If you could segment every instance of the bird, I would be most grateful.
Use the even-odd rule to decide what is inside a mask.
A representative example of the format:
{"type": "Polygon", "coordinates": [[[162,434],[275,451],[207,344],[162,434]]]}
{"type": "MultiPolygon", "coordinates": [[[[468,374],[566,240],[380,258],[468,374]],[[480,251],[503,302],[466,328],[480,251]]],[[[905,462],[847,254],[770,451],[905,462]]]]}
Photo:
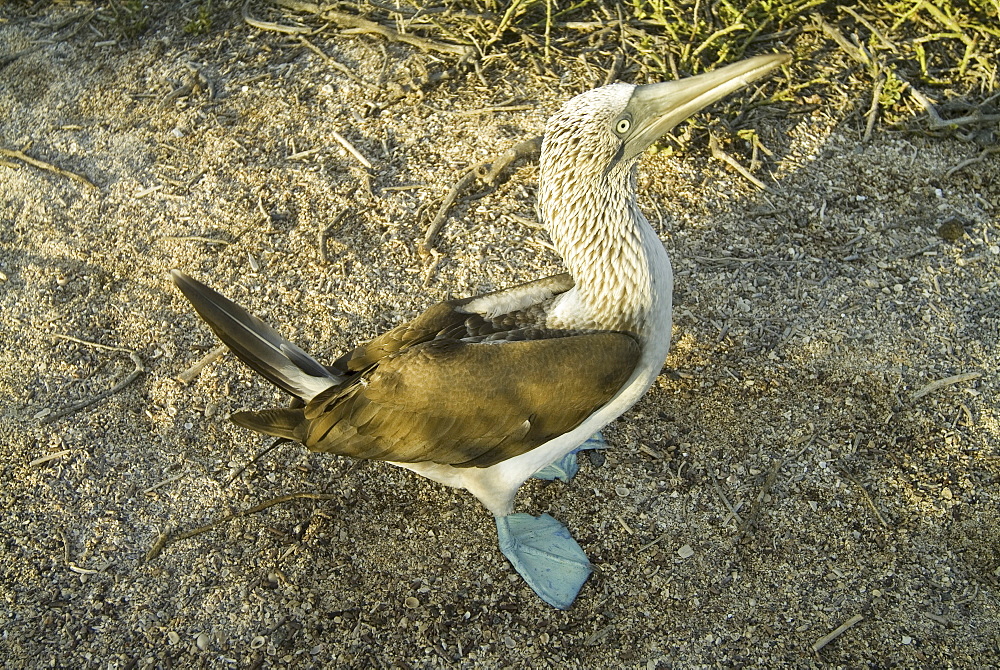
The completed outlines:
{"type": "Polygon", "coordinates": [[[624,413],[646,393],[663,368],[671,339],[673,275],[665,247],[638,207],[636,173],[640,155],[663,134],[694,113],[787,63],[787,55],[769,53],[684,79],[641,85],[618,82],[571,97],[546,123],[539,162],[538,213],[567,271],[484,295],[443,301],[324,366],[261,320],[210,287],[176,269],[171,272],[173,282],[220,339],[242,362],[293,397],[291,406],[233,413],[232,422],[259,433],[300,442],[313,451],[384,461],[473,494],[495,518],[500,549],[528,585],[550,606],[569,609],[593,569],[586,554],[563,524],[548,514],[513,513],[515,494],[531,476],[569,479],[575,472],[575,451],[604,445],[599,430],[624,413]]]}

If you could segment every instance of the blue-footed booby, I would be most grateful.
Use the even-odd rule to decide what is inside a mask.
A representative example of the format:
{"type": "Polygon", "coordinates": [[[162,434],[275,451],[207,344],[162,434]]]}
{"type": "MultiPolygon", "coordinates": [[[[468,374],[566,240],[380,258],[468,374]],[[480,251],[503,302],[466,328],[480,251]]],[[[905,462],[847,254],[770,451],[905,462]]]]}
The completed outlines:
{"type": "Polygon", "coordinates": [[[269,326],[212,289],[174,269],[173,281],[221,340],[248,366],[297,399],[289,408],[236,412],[231,420],[254,431],[301,442],[311,450],[389,462],[449,486],[467,489],[495,516],[501,550],[540,597],[557,608],[569,608],[592,569],[586,555],[561,523],[548,515],[513,514],[514,494],[529,477],[571,454],[599,430],[631,407],[654,382],[665,360],[671,338],[672,270],[664,247],[635,201],[638,156],[654,141],[690,115],[789,61],[786,55],[764,55],[687,79],[647,85],[618,83],[582,93],[568,101],[546,124],[540,160],[539,212],[567,272],[485,295],[443,302],[324,366],[269,326]]]}

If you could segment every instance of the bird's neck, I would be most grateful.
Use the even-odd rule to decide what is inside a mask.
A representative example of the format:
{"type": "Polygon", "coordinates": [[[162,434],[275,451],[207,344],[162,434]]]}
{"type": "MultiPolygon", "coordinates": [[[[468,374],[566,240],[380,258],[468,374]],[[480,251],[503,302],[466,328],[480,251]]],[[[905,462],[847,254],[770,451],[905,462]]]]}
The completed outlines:
{"type": "Polygon", "coordinates": [[[541,213],[552,240],[574,279],[575,286],[553,313],[554,326],[631,331],[643,336],[651,335],[663,325],[660,313],[665,311],[668,320],[672,287],[669,260],[661,242],[639,209],[635,195],[635,169],[627,169],[590,179],[542,179],[539,192],[541,213]]]}

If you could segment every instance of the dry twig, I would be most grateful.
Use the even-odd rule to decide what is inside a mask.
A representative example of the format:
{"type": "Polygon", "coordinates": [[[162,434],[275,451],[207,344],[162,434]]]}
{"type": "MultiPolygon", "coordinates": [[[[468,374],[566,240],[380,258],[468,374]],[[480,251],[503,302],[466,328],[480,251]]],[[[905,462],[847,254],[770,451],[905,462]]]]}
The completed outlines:
{"type": "Polygon", "coordinates": [[[313,33],[313,29],[302,26],[293,26],[264,21],[252,17],[249,13],[249,0],[246,0],[242,8],[242,18],[247,24],[262,30],[287,34],[296,35],[313,33]]]}
{"type": "Polygon", "coordinates": [[[992,146],[982,150],[978,156],[964,160],[946,171],[945,176],[949,178],[958,172],[972,165],[980,163],[984,161],[989,156],[1000,152],[1000,146],[992,146]]]}
{"type": "Polygon", "coordinates": [[[885,82],[885,77],[884,75],[877,78],[874,86],[870,108],[867,114],[867,120],[865,132],[863,136],[862,140],[865,144],[870,140],[873,132],[879,109],[880,99],[885,82]]]}
{"type": "Polygon", "coordinates": [[[345,208],[339,212],[332,222],[325,226],[321,226],[318,230],[318,244],[321,257],[324,263],[329,263],[330,259],[326,249],[326,242],[328,238],[330,230],[337,226],[348,213],[351,209],[345,208]]]}
{"type": "Polygon", "coordinates": [[[835,629],[830,633],[817,640],[812,646],[812,651],[817,652],[863,619],[862,615],[854,615],[840,626],[835,629]]]}
{"type": "Polygon", "coordinates": [[[738,514],[738,513],[723,491],[716,478],[712,476],[712,481],[717,495],[722,501],[730,514],[730,517],[727,517],[723,524],[727,523],[730,518],[734,519],[738,525],[742,523],[742,520],[738,514]]]}
{"type": "Polygon", "coordinates": [[[452,186],[441,205],[434,219],[428,228],[424,238],[420,245],[419,250],[422,256],[426,256],[431,253],[431,244],[445,223],[447,212],[462,191],[476,179],[478,170],[490,161],[484,161],[470,169],[452,186]]]}
{"type": "Polygon", "coordinates": [[[400,42],[414,46],[423,51],[430,51],[463,57],[472,54],[472,47],[446,43],[402,33],[375,22],[352,15],[332,10],[323,11],[322,17],[335,23],[343,29],[343,34],[377,34],[391,42],[400,42]]]}
{"type": "MultiPolygon", "coordinates": [[[[465,57],[473,53],[472,47],[436,41],[403,33],[376,22],[346,13],[324,8],[317,4],[295,0],[276,0],[276,4],[292,10],[315,14],[343,28],[343,34],[377,34],[389,41],[410,44],[425,52],[429,51],[465,57]]],[[[284,32],[312,32],[308,29],[300,29],[289,26],[278,26],[278,24],[267,24],[269,29],[284,32]]],[[[243,19],[247,19],[245,11],[243,19]]],[[[258,27],[257,23],[250,23],[258,27]]]]}
{"type": "Polygon", "coordinates": [[[71,449],[64,449],[32,460],[29,463],[29,467],[33,467],[38,466],[72,453],[71,449]]]}
{"type": "Polygon", "coordinates": [[[517,144],[498,158],[492,159],[489,170],[484,172],[485,163],[477,166],[477,176],[492,187],[502,171],[512,163],[522,158],[534,157],[539,154],[544,137],[540,135],[521,142],[517,144]]]}
{"type": "Polygon", "coordinates": [[[854,44],[843,35],[840,30],[826,21],[818,15],[813,17],[821,31],[836,42],[840,48],[852,58],[861,64],[869,67],[872,63],[871,58],[863,46],[854,44]]]}
{"type": "Polygon", "coordinates": [[[983,114],[977,109],[974,113],[953,119],[943,119],[931,101],[913,86],[908,86],[911,95],[918,101],[928,114],[928,122],[930,130],[936,130],[974,124],[988,124],[1000,121],[1000,114],[983,114]]]}
{"type": "Polygon", "coordinates": [[[764,497],[768,494],[776,479],[783,462],[777,458],[773,460],[772,468],[752,505],[750,510],[747,516],[740,525],[740,532],[737,540],[741,540],[747,533],[750,527],[755,521],[760,512],[764,497]]]}
{"type": "Polygon", "coordinates": [[[537,136],[517,144],[501,156],[478,163],[463,174],[461,178],[450,189],[427,231],[419,249],[421,254],[426,257],[430,253],[433,241],[445,223],[447,212],[455,201],[460,193],[465,189],[478,177],[490,186],[494,185],[499,175],[505,168],[518,159],[536,155],[540,150],[543,136],[537,136]]]}
{"type": "Polygon", "coordinates": [[[277,438],[266,448],[260,452],[249,462],[237,468],[224,484],[228,488],[249,466],[256,464],[259,460],[279,446],[291,441],[285,438],[277,438]]]}
{"type": "Polygon", "coordinates": [[[145,371],[143,360],[136,352],[125,348],[101,344],[80,339],[66,335],[57,334],[55,337],[88,346],[127,353],[135,366],[134,370],[114,386],[91,397],[78,402],[64,409],[41,418],[43,423],[50,423],[106,398],[116,393],[129,385],[145,371]]]}
{"type": "Polygon", "coordinates": [[[724,162],[734,168],[739,174],[759,188],[766,191],[769,190],[765,184],[753,175],[743,166],[722,150],[717,138],[713,133],[709,133],[709,147],[713,157],[724,162]]]}
{"type": "Polygon", "coordinates": [[[873,499],[862,484],[855,477],[842,467],[841,470],[842,475],[846,477],[850,481],[861,491],[862,495],[874,513],[877,519],[883,528],[889,528],[888,524],[874,503],[873,499]]]}
{"type": "Polygon", "coordinates": [[[932,382],[926,385],[911,395],[911,402],[915,401],[931,393],[940,389],[954,384],[977,379],[982,376],[982,372],[971,372],[956,375],[932,382]]]}
{"type": "Polygon", "coordinates": [[[74,24],[71,28],[60,34],[55,34],[45,39],[39,40],[25,49],[5,55],[0,56],[0,70],[19,58],[38,50],[44,47],[64,41],[72,37],[90,22],[97,13],[97,10],[85,10],[77,14],[73,15],[46,27],[57,32],[69,25],[74,24]]]}
{"type": "Polygon", "coordinates": [[[165,547],[178,541],[186,539],[202,534],[234,519],[256,513],[278,504],[297,499],[328,500],[339,498],[342,494],[333,494],[306,492],[297,492],[274,498],[242,511],[228,514],[209,524],[173,535],[169,528],[159,535],[157,539],[145,556],[145,562],[149,562],[155,559],[165,547]]]}
{"type": "Polygon", "coordinates": [[[298,38],[301,44],[320,56],[326,63],[355,82],[374,89],[374,85],[370,84],[359,77],[347,66],[332,58],[300,34],[298,38]]]}
{"type": "Polygon", "coordinates": [[[0,156],[4,156],[20,160],[33,166],[82,183],[91,188],[97,189],[98,187],[86,178],[78,174],[65,170],[54,165],[29,156],[20,150],[13,150],[0,147],[0,156]]]}
{"type": "Polygon", "coordinates": [[[228,349],[225,345],[218,345],[199,360],[187,369],[175,376],[176,380],[186,385],[193,381],[207,365],[216,360],[228,349]]]}
{"type": "Polygon", "coordinates": [[[335,140],[340,144],[367,169],[372,169],[373,167],[372,163],[351,143],[343,136],[335,130],[331,130],[331,133],[335,140]]]}

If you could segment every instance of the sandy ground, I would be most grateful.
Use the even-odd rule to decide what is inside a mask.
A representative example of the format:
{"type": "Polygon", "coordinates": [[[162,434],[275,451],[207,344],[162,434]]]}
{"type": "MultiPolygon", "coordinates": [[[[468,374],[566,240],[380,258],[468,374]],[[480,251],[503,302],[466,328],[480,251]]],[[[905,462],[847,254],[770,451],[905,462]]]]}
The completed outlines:
{"type": "MultiPolygon", "coordinates": [[[[1000,333],[1000,157],[948,174],[979,148],[959,141],[877,130],[871,143],[860,142],[863,120],[833,109],[762,108],[742,117],[774,154],[758,170],[765,193],[710,156],[703,141],[679,156],[647,155],[640,171],[641,202],[673,257],[676,278],[674,346],[662,376],[643,400],[605,432],[613,446],[602,466],[585,461],[572,485],[528,482],[517,501],[520,511],[549,512],[567,524],[597,567],[572,610],[557,612],[536,598],[497,551],[492,519],[473,498],[377,462],[360,466],[285,444],[230,479],[269,443],[227,422],[229,412],[285,402],[227,354],[185,386],[174,379],[217,344],[165,277],[177,267],[227,292],[322,360],[414,314],[434,301],[514,284],[559,270],[542,232],[531,227],[537,166],[527,162],[485,198],[460,201],[438,241],[436,265],[417,253],[428,216],[464,169],[538,133],[557,104],[594,83],[592,65],[573,61],[549,78],[497,60],[479,77],[469,73],[400,100],[348,78],[291,38],[248,27],[234,14],[203,38],[184,34],[179,21],[160,16],[140,40],[102,45],[102,35],[90,28],[21,56],[0,69],[0,144],[90,179],[96,187],[10,159],[0,169],[0,662],[7,667],[656,667],[707,666],[977,667],[1000,664],[1000,419],[997,350],[1000,333]],[[161,531],[194,527],[282,494],[304,490],[331,494],[330,499],[287,502],[167,547],[151,562],[143,559],[161,531]],[[110,396],[58,418],[58,413],[129,378],[139,361],[143,373],[110,396]],[[369,173],[333,139],[341,134],[374,164],[369,173]],[[851,628],[815,653],[816,641],[852,620],[851,628]],[[499,104],[527,105],[526,111],[475,112],[499,104]]],[[[314,42],[367,82],[403,81],[438,59],[368,37],[326,36],[314,42]]],[[[24,50],[74,10],[58,4],[41,16],[12,15],[0,22],[0,54],[24,50]]]]}

